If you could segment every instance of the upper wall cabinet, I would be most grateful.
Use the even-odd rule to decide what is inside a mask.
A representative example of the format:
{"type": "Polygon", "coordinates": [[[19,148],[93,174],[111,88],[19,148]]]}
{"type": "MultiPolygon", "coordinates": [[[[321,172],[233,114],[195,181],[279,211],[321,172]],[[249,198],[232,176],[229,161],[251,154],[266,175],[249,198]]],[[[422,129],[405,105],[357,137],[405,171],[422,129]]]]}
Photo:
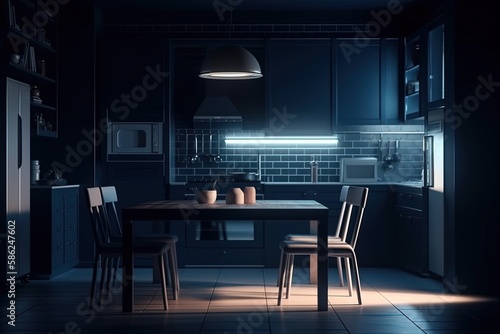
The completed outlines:
{"type": "Polygon", "coordinates": [[[334,122],[331,110],[331,39],[269,39],[267,73],[265,77],[268,95],[266,126],[267,135],[277,136],[288,135],[332,135],[334,122]]]}
{"type": "Polygon", "coordinates": [[[159,38],[134,34],[127,35],[119,34],[105,34],[101,40],[102,55],[103,59],[101,63],[103,102],[102,110],[107,112],[107,117],[112,121],[128,122],[147,121],[163,122],[167,104],[169,76],[167,54],[168,43],[159,38]]]}
{"type": "Polygon", "coordinates": [[[2,59],[6,59],[5,75],[31,85],[31,130],[34,135],[50,137],[57,137],[58,129],[57,98],[57,23],[56,19],[58,11],[58,6],[42,6],[42,3],[34,0],[4,0],[2,4],[1,17],[3,36],[0,45],[0,49],[2,53],[2,59]]]}
{"type": "Polygon", "coordinates": [[[425,116],[428,110],[444,106],[445,93],[444,76],[444,34],[445,32],[443,23],[436,23],[424,27],[414,34],[405,38],[404,43],[404,57],[405,61],[404,80],[404,100],[405,120],[409,120],[420,117],[425,116]]]}
{"type": "Polygon", "coordinates": [[[395,124],[399,122],[398,117],[399,96],[398,53],[398,39],[368,39],[361,41],[353,39],[336,39],[335,44],[335,50],[331,77],[335,78],[333,86],[333,101],[337,101],[334,108],[338,125],[395,124]]]}

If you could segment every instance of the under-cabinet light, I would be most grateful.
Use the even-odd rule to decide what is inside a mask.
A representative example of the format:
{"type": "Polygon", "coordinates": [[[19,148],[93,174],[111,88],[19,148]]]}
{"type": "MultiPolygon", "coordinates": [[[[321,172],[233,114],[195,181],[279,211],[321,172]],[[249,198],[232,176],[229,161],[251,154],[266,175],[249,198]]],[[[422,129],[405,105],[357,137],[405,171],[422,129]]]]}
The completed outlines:
{"type": "Polygon", "coordinates": [[[337,144],[339,140],[335,137],[316,137],[318,136],[304,137],[298,136],[288,137],[282,136],[284,137],[229,137],[225,139],[225,144],[305,144],[315,144],[324,145],[337,144]]]}

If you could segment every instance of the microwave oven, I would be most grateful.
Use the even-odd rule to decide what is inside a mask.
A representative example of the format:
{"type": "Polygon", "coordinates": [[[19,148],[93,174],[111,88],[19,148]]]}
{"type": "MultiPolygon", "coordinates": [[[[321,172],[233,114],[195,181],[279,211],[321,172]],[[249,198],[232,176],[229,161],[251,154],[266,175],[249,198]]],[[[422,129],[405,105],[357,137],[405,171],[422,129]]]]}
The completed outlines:
{"type": "Polygon", "coordinates": [[[108,130],[109,129],[107,141],[108,154],[162,154],[162,123],[158,122],[114,122],[109,124],[108,130]]]}
{"type": "Polygon", "coordinates": [[[342,160],[340,172],[340,181],[346,183],[372,183],[378,181],[377,173],[378,167],[377,159],[372,157],[363,157],[359,158],[343,158],[342,160]]]}

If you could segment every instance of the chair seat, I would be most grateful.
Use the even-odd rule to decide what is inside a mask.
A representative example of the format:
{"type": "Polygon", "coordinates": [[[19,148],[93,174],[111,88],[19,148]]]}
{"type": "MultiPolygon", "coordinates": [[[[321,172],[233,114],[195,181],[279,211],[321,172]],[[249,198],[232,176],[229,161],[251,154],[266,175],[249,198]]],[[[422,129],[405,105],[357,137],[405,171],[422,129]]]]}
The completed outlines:
{"type": "MultiPolygon", "coordinates": [[[[302,254],[316,254],[319,248],[313,243],[304,243],[300,241],[290,240],[283,240],[280,244],[280,248],[287,254],[299,253],[302,254]]],[[[337,241],[339,242],[329,242],[328,254],[330,257],[341,256],[339,257],[348,256],[354,252],[352,246],[346,242],[337,241]]]]}
{"type": "MultiPolygon", "coordinates": [[[[284,240],[298,241],[306,243],[317,243],[317,237],[316,235],[308,234],[289,234],[285,236],[284,240]]],[[[336,236],[329,236],[328,239],[329,242],[336,242],[341,241],[341,238],[336,236]]]]}

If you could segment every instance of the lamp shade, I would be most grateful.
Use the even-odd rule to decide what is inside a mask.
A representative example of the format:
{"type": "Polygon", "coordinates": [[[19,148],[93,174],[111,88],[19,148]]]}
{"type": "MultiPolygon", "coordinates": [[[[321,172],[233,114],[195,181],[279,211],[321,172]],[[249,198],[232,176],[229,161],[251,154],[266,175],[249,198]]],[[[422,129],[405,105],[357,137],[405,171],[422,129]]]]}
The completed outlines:
{"type": "Polygon", "coordinates": [[[232,45],[226,45],[217,48],[208,55],[202,65],[199,76],[202,78],[210,79],[229,80],[236,80],[253,79],[262,77],[261,69],[259,64],[255,57],[247,50],[241,47],[232,45]]]}

